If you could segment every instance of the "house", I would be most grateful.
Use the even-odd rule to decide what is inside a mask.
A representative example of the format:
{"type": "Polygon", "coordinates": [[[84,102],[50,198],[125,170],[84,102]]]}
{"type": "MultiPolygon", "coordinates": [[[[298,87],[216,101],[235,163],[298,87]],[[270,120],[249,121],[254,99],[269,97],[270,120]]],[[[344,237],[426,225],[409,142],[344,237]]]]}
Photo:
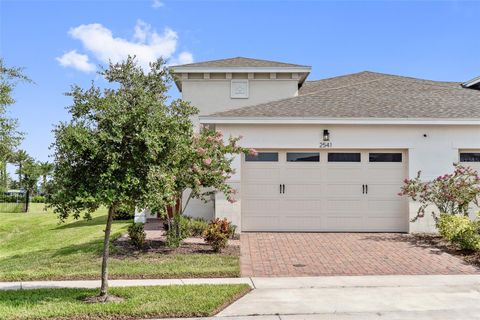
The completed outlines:
{"type": "Polygon", "coordinates": [[[302,65],[238,57],[234,58],[188,64],[172,67],[177,77],[176,84],[185,99],[200,109],[199,123],[215,127],[226,135],[242,135],[241,145],[259,150],[258,156],[237,156],[234,162],[236,173],[229,182],[239,191],[238,202],[231,204],[220,194],[216,194],[212,202],[205,204],[197,202],[190,206],[187,214],[205,217],[227,217],[243,231],[426,232],[434,230],[434,222],[430,215],[415,222],[409,221],[417,214],[417,205],[398,195],[403,179],[415,177],[420,170],[424,179],[430,179],[452,171],[454,162],[463,162],[480,170],[480,78],[465,83],[433,81],[367,71],[314,81],[307,80],[311,67],[302,65]]]}

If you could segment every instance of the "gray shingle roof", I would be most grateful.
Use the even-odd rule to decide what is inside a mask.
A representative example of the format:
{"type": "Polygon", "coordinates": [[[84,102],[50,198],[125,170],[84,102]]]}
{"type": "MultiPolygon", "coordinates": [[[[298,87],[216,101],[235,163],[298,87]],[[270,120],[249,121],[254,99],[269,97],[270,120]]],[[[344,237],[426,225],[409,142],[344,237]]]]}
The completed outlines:
{"type": "Polygon", "coordinates": [[[473,119],[480,118],[480,90],[463,88],[459,82],[448,82],[434,81],[370,72],[361,72],[349,75],[315,81],[306,81],[296,97],[215,113],[210,117],[247,118],[289,117],[302,118],[401,118],[407,119],[430,118],[464,118],[473,119]]]}
{"type": "Polygon", "coordinates": [[[265,60],[248,58],[244,57],[235,57],[233,58],[221,59],[195,63],[186,64],[174,66],[172,67],[214,67],[212,68],[225,67],[227,68],[232,67],[262,67],[271,68],[294,67],[310,67],[303,65],[286,63],[274,61],[265,60]]]}

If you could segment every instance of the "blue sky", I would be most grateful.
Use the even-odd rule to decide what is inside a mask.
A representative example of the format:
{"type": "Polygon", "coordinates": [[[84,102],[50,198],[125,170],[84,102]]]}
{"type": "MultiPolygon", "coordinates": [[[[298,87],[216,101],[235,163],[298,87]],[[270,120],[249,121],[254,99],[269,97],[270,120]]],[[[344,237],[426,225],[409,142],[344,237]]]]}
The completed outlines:
{"type": "MultiPolygon", "coordinates": [[[[141,55],[143,63],[153,56],[162,55],[175,62],[199,61],[236,56],[255,57],[310,65],[314,68],[309,78],[314,79],[367,70],[441,80],[464,81],[480,75],[478,20],[480,13],[480,2],[444,1],[372,1],[368,2],[356,1],[172,1],[165,0],[143,1],[43,1],[0,0],[0,54],[8,65],[25,67],[25,72],[35,81],[36,85],[20,85],[15,92],[16,104],[10,108],[11,115],[19,119],[21,128],[27,135],[21,147],[39,160],[48,160],[53,125],[68,118],[65,108],[72,101],[63,95],[74,82],[86,87],[93,78],[102,83],[95,74],[94,69],[108,59],[121,59],[130,49],[141,55]]],[[[173,89],[171,95],[179,95],[173,89]]]]}

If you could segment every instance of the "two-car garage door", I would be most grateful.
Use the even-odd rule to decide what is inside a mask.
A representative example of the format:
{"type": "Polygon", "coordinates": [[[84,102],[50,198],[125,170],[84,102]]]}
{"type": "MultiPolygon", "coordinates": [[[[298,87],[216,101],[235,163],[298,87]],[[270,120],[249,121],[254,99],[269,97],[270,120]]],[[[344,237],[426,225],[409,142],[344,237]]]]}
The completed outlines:
{"type": "Polygon", "coordinates": [[[398,195],[403,180],[407,175],[407,153],[402,150],[357,150],[337,151],[332,149],[327,151],[264,151],[255,156],[244,156],[242,168],[242,231],[357,231],[361,232],[374,231],[394,231],[403,232],[408,231],[407,201],[398,195]]]}

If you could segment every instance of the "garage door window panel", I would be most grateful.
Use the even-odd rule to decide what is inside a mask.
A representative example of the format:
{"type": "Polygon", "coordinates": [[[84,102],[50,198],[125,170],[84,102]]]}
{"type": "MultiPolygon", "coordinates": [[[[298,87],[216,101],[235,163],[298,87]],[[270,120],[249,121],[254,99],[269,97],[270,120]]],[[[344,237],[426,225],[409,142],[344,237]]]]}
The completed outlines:
{"type": "Polygon", "coordinates": [[[287,162],[319,162],[320,160],[320,155],[319,153],[299,152],[288,152],[287,155],[287,162]]]}
{"type": "Polygon", "coordinates": [[[402,162],[402,153],[369,153],[369,162],[402,162]]]}
{"type": "Polygon", "coordinates": [[[278,162],[278,152],[258,152],[257,155],[253,155],[247,154],[245,157],[245,161],[250,162],[278,162]]]}
{"type": "Polygon", "coordinates": [[[361,154],[359,153],[328,153],[328,162],[361,162],[361,154]]]}
{"type": "Polygon", "coordinates": [[[463,152],[461,153],[460,154],[460,162],[480,162],[480,152],[463,152]]]}

